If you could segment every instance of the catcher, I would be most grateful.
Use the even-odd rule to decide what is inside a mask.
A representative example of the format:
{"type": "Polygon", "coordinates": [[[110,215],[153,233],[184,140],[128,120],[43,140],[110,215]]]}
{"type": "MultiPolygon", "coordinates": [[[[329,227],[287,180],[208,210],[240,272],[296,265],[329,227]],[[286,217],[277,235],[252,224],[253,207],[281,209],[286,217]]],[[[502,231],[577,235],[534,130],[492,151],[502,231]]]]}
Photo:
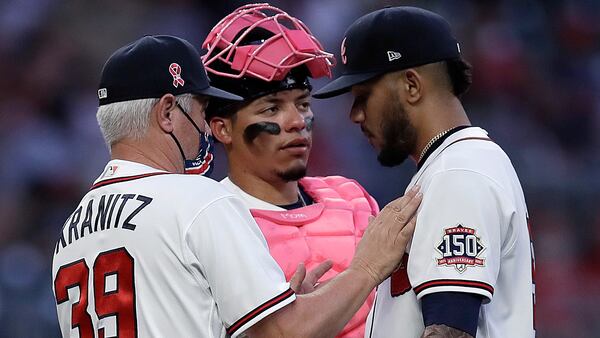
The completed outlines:
{"type": "MultiPolygon", "coordinates": [[[[312,143],[312,131],[315,119],[310,106],[311,85],[309,79],[330,76],[335,59],[321,45],[302,22],[283,11],[267,4],[242,6],[220,21],[210,32],[203,45],[209,51],[203,58],[213,84],[242,97],[244,101],[235,103],[223,100],[212,100],[206,112],[214,137],[224,145],[229,165],[228,176],[220,182],[241,197],[259,225],[268,244],[270,252],[294,286],[301,281],[306,268],[314,269],[305,279],[303,292],[311,291],[315,283],[326,281],[347,268],[355,251],[356,246],[367,226],[369,217],[376,215],[379,210],[377,203],[356,181],[340,176],[318,177],[305,177],[312,143]],[[299,273],[294,277],[297,267],[299,273]]],[[[338,336],[343,337],[363,337],[366,318],[375,296],[372,291],[366,301],[338,336]]]]}

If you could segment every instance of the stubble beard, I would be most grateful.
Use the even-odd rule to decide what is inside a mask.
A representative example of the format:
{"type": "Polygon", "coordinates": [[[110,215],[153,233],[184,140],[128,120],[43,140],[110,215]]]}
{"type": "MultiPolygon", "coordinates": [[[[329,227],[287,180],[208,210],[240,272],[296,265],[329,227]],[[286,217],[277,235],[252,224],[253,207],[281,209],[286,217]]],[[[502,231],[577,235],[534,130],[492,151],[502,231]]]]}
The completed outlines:
{"type": "Polygon", "coordinates": [[[383,144],[377,158],[381,165],[388,167],[392,167],[402,164],[410,155],[416,147],[417,134],[416,129],[411,123],[406,111],[402,106],[398,97],[393,97],[391,101],[392,103],[386,111],[382,114],[383,118],[380,126],[383,138],[383,144]]]}
{"type": "Polygon", "coordinates": [[[306,176],[307,171],[307,167],[304,165],[299,165],[295,167],[293,167],[284,171],[277,171],[276,173],[277,177],[278,177],[285,182],[288,182],[297,181],[306,176]]]}

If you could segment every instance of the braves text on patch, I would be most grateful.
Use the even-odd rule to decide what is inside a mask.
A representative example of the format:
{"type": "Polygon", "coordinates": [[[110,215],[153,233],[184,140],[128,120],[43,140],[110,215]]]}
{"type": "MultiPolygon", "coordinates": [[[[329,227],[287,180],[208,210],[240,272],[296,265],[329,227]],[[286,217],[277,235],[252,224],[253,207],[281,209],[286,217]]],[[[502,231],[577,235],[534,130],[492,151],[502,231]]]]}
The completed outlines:
{"type": "Polygon", "coordinates": [[[444,234],[441,242],[437,245],[436,250],[441,254],[441,258],[437,259],[437,266],[454,266],[459,273],[463,273],[469,266],[484,266],[485,259],[480,257],[481,253],[486,250],[480,239],[476,234],[476,229],[465,227],[460,224],[454,227],[444,229],[444,234]]]}

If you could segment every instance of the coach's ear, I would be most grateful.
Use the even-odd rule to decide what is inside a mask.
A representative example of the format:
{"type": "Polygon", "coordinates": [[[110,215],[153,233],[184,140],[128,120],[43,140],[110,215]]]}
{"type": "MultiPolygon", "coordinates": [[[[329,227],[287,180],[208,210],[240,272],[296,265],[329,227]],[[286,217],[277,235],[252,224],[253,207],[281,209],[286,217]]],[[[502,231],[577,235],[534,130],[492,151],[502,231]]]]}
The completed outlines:
{"type": "Polygon", "coordinates": [[[173,111],[176,106],[176,101],[175,97],[171,94],[165,94],[158,101],[153,108],[152,112],[153,112],[152,116],[156,121],[158,125],[165,133],[172,133],[174,128],[173,123],[173,111]]]}
{"type": "Polygon", "coordinates": [[[219,117],[214,117],[209,121],[209,125],[211,129],[213,137],[217,140],[225,145],[232,144],[232,126],[231,119],[227,118],[219,117]]]}

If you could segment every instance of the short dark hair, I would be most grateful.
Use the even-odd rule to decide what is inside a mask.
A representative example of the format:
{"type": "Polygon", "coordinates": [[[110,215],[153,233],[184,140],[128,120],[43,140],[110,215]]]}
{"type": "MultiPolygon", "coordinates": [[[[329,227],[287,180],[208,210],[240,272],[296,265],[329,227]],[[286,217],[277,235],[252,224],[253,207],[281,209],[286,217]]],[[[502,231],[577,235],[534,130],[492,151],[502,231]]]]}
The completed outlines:
{"type": "Polygon", "coordinates": [[[237,112],[243,108],[251,102],[247,101],[238,102],[223,100],[215,99],[211,98],[210,102],[205,111],[206,121],[209,122],[215,117],[230,118],[235,119],[237,112]]]}
{"type": "Polygon", "coordinates": [[[462,58],[458,58],[445,61],[447,71],[452,91],[455,96],[460,97],[469,89],[472,82],[472,66],[467,61],[462,58]]]}

